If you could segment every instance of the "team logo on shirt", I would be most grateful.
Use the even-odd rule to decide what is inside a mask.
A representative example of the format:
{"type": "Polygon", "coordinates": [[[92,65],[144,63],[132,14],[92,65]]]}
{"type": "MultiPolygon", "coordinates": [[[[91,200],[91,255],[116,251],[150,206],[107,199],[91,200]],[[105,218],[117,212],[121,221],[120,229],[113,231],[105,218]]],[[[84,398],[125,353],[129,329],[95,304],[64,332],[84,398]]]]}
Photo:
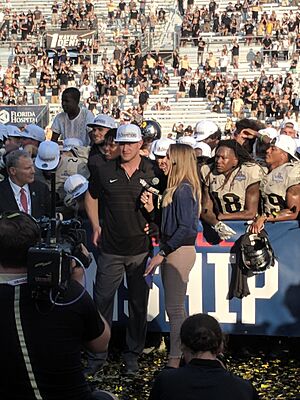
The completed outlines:
{"type": "Polygon", "coordinates": [[[273,181],[277,182],[278,183],[282,183],[284,180],[284,178],[280,172],[278,174],[273,176],[273,181]]]}
{"type": "Polygon", "coordinates": [[[236,174],[235,180],[240,181],[246,180],[246,177],[244,173],[240,171],[237,175],[236,174]]]}

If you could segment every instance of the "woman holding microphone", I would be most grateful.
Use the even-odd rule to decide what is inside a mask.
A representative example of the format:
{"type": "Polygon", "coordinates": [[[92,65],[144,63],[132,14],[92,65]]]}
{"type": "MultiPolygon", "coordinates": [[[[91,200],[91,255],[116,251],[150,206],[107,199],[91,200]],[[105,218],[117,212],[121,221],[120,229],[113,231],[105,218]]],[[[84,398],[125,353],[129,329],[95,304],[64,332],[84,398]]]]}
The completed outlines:
{"type": "MultiPolygon", "coordinates": [[[[184,304],[189,274],[194,264],[196,258],[195,243],[197,235],[201,201],[201,193],[197,170],[197,164],[195,152],[190,146],[182,144],[171,144],[166,155],[166,167],[163,173],[168,176],[167,188],[163,194],[160,229],[161,233],[160,250],[158,254],[152,258],[145,271],[145,276],[154,272],[157,266],[161,266],[161,274],[165,295],[165,305],[170,323],[170,352],[167,366],[175,368],[179,367],[181,355],[180,339],[179,335],[181,326],[186,317],[184,304]]],[[[150,213],[154,210],[152,194],[146,191],[140,196],[146,210],[150,213]]]]}

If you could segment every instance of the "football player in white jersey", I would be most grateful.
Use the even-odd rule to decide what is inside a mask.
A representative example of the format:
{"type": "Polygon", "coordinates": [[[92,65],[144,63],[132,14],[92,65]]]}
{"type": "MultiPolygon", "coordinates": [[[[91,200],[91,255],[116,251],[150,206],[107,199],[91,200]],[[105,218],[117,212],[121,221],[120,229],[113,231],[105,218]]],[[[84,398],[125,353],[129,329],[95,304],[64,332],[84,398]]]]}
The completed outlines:
{"type": "Polygon", "coordinates": [[[261,182],[261,193],[263,201],[263,215],[257,217],[251,228],[252,233],[259,233],[263,228],[264,222],[269,221],[275,222],[280,221],[293,220],[297,219],[300,209],[300,164],[297,160],[296,156],[297,146],[296,141],[291,137],[281,133],[271,144],[266,153],[266,163],[268,167],[268,174],[264,176],[261,182]]]}
{"type": "MultiPolygon", "coordinates": [[[[203,189],[203,211],[201,215],[202,220],[211,225],[217,230],[220,225],[224,228],[224,223],[219,221],[234,220],[252,220],[257,213],[259,202],[259,188],[263,173],[262,168],[254,162],[247,151],[235,140],[224,140],[219,142],[213,162],[210,164],[202,166],[200,172],[203,189]]],[[[221,239],[223,238],[218,231],[221,239]]]]}

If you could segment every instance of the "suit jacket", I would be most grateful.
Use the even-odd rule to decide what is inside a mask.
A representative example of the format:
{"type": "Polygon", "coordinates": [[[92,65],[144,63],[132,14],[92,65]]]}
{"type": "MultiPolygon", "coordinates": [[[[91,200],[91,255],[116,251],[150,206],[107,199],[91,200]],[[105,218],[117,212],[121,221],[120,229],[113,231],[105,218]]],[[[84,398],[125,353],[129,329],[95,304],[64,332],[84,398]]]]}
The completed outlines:
{"type": "MultiPolygon", "coordinates": [[[[31,214],[34,218],[38,218],[44,215],[50,216],[50,195],[47,185],[37,181],[29,184],[29,188],[31,197],[31,214]]],[[[10,211],[19,211],[17,203],[15,199],[14,194],[8,179],[4,179],[0,184],[0,213],[10,211]]]]}

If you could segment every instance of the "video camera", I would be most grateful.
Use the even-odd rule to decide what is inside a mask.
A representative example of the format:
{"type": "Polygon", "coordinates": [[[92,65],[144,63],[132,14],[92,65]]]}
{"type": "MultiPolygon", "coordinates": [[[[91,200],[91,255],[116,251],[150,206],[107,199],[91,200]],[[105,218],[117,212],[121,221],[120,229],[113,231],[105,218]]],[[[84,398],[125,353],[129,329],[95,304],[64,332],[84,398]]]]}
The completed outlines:
{"type": "Polygon", "coordinates": [[[51,218],[43,217],[37,220],[41,233],[41,240],[36,246],[29,248],[27,265],[28,271],[28,283],[31,288],[33,297],[36,298],[48,297],[50,290],[60,296],[64,293],[68,286],[72,271],[71,262],[73,259],[78,264],[87,268],[90,263],[90,257],[86,255],[82,252],[81,244],[86,245],[86,233],[78,219],[72,219],[64,221],[56,216],[55,192],[55,172],[53,172],[51,179],[51,218]]]}

